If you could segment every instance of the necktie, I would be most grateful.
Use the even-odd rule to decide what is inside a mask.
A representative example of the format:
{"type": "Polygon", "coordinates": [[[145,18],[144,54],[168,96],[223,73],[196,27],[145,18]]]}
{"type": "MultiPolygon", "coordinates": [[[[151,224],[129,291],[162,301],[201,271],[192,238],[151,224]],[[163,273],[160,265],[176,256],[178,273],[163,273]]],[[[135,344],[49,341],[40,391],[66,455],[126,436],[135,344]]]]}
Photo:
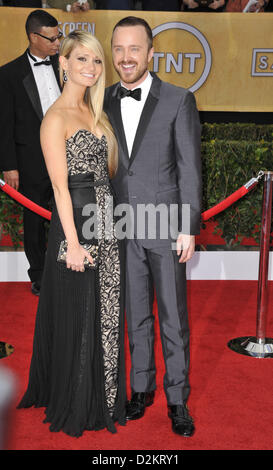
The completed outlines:
{"type": "Polygon", "coordinates": [[[52,64],[51,60],[47,60],[43,61],[39,61],[38,63],[38,61],[34,63],[34,66],[46,65],[50,65],[52,64]]]}
{"type": "Polygon", "coordinates": [[[120,86],[118,90],[117,95],[118,99],[121,99],[125,97],[131,97],[139,101],[141,100],[141,88],[138,88],[134,90],[129,90],[121,86],[120,86]]]}
{"type": "Polygon", "coordinates": [[[37,61],[37,59],[33,56],[32,55],[29,50],[28,48],[27,52],[30,57],[34,62],[34,66],[45,65],[52,65],[52,61],[49,59],[42,61],[37,61]]]}

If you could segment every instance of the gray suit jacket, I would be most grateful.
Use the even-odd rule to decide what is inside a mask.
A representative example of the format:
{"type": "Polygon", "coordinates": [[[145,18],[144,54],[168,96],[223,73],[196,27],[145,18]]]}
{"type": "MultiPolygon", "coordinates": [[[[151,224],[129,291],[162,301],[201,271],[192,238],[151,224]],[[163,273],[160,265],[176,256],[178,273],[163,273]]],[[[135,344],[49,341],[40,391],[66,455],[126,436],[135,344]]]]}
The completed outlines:
{"type": "MultiPolygon", "coordinates": [[[[119,83],[107,88],[105,98],[105,110],[113,127],[119,146],[119,163],[117,172],[112,182],[118,203],[129,203],[136,214],[138,204],[152,204],[157,205],[164,204],[168,207],[172,204],[190,204],[190,229],[185,232],[195,235],[199,233],[201,218],[201,180],[200,135],[201,128],[194,95],[187,90],[162,81],[152,72],[153,79],[150,91],[143,109],[130,158],[128,152],[121,116],[120,101],[116,96],[119,83]]],[[[162,240],[157,225],[155,238],[149,241],[146,233],[143,245],[150,247],[157,245],[166,244],[166,239],[162,240]]],[[[137,225],[140,219],[135,218],[134,230],[137,235],[137,225]]],[[[178,230],[182,231],[182,222],[180,216],[178,230]]]]}

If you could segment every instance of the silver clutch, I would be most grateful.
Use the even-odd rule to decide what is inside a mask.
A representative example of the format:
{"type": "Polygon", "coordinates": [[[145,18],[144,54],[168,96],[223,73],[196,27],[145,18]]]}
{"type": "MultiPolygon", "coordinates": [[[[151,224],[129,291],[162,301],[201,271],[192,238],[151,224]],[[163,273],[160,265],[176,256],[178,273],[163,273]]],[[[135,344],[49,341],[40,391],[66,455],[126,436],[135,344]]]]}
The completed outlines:
{"type": "MultiPolygon", "coordinates": [[[[99,246],[97,245],[80,242],[81,246],[86,250],[87,250],[93,260],[93,264],[92,265],[86,257],[84,260],[84,267],[87,268],[93,269],[97,269],[99,262],[99,246]]],[[[67,249],[67,241],[63,240],[60,244],[59,252],[57,257],[57,261],[62,263],[66,263],[67,249]]]]}

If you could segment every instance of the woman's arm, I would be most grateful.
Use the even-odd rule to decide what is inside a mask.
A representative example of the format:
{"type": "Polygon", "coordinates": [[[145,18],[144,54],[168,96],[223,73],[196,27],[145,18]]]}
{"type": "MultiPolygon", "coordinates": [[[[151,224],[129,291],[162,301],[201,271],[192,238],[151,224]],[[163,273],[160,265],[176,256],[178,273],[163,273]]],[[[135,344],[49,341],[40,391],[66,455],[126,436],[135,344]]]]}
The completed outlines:
{"type": "Polygon", "coordinates": [[[67,267],[77,271],[84,271],[84,258],[87,257],[92,264],[92,258],[82,247],[79,243],[73,215],[73,210],[71,198],[68,187],[68,176],[66,156],[65,135],[65,127],[64,118],[58,112],[51,110],[46,115],[42,123],[40,132],[41,144],[48,172],[52,185],[57,208],[60,219],[68,245],[67,254],[67,267]]]}

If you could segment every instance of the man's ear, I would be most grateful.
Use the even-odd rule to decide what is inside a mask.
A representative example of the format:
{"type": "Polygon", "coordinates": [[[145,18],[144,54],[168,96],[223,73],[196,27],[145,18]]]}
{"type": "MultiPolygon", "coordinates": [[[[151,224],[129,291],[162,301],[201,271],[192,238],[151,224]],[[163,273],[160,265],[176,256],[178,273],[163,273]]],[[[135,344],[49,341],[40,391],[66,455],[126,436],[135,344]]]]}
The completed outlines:
{"type": "Polygon", "coordinates": [[[30,44],[36,44],[37,40],[37,35],[33,33],[29,33],[29,40],[30,44]]]}
{"type": "Polygon", "coordinates": [[[154,47],[153,47],[149,50],[148,55],[148,64],[150,62],[154,54],[154,47]]]}

